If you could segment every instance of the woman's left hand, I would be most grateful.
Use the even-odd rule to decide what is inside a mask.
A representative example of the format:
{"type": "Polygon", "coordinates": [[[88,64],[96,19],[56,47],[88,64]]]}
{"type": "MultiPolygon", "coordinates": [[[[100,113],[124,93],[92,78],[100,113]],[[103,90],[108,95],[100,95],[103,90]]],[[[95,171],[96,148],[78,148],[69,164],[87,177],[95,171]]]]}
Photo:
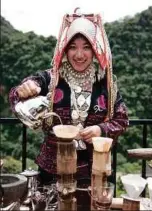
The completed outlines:
{"type": "Polygon", "coordinates": [[[87,127],[80,131],[80,135],[84,141],[88,143],[92,143],[92,138],[95,137],[100,137],[101,135],[101,130],[99,126],[97,125],[93,125],[95,126],[91,126],[87,127]]]}

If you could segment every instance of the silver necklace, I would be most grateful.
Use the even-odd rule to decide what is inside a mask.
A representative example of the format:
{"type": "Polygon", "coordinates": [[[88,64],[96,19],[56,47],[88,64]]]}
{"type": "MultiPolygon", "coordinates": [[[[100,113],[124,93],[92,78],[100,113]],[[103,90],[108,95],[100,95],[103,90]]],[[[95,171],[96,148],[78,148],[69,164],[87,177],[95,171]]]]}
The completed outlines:
{"type": "MultiPolygon", "coordinates": [[[[71,66],[68,62],[65,62],[60,70],[61,75],[66,81],[68,83],[71,90],[71,117],[73,125],[77,126],[81,129],[83,129],[84,123],[88,115],[88,111],[90,107],[92,90],[92,87],[95,80],[95,69],[93,65],[89,65],[91,66],[83,73],[76,72],[71,66]]],[[[77,137],[75,141],[75,145],[77,150],[82,150],[86,149],[86,144],[81,139],[81,137],[77,137]]]]}
{"type": "Polygon", "coordinates": [[[84,91],[91,91],[92,87],[92,85],[95,81],[95,68],[93,64],[90,65],[88,69],[83,72],[83,73],[75,71],[72,67],[68,62],[64,62],[60,70],[60,72],[61,76],[65,79],[67,83],[72,84],[78,87],[82,87],[80,88],[84,91]]]}

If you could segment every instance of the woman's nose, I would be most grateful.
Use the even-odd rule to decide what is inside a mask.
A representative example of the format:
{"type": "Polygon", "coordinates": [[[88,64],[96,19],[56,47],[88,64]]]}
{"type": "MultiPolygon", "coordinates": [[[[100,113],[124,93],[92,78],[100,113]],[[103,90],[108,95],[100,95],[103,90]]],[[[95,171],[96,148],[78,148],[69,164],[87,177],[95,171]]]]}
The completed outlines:
{"type": "Polygon", "coordinates": [[[82,58],[83,57],[83,53],[82,50],[77,50],[76,55],[77,58],[82,58]]]}

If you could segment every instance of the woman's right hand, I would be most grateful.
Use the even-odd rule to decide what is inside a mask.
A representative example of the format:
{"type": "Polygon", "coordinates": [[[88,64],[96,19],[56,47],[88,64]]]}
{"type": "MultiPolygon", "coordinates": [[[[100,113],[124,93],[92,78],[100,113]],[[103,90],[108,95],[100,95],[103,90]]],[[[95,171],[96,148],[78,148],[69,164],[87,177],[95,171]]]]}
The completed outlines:
{"type": "Polygon", "coordinates": [[[22,83],[22,84],[18,86],[16,91],[17,91],[19,98],[24,99],[30,97],[36,96],[40,93],[41,89],[38,85],[37,82],[36,82],[32,80],[28,80],[22,83]]]}

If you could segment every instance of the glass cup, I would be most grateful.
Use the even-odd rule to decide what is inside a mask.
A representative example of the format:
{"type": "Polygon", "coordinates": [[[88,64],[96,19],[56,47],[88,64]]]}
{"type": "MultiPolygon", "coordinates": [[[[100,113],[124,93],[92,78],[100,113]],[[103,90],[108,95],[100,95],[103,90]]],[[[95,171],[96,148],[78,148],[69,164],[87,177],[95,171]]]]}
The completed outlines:
{"type": "Polygon", "coordinates": [[[109,182],[106,183],[102,186],[95,187],[91,187],[91,191],[92,205],[92,209],[95,210],[110,210],[110,208],[111,206],[114,193],[114,184],[109,182]]]}
{"type": "Polygon", "coordinates": [[[37,189],[32,191],[31,201],[32,203],[32,209],[35,210],[43,210],[47,209],[49,200],[50,192],[48,188],[44,187],[37,187],[37,189]]]}

